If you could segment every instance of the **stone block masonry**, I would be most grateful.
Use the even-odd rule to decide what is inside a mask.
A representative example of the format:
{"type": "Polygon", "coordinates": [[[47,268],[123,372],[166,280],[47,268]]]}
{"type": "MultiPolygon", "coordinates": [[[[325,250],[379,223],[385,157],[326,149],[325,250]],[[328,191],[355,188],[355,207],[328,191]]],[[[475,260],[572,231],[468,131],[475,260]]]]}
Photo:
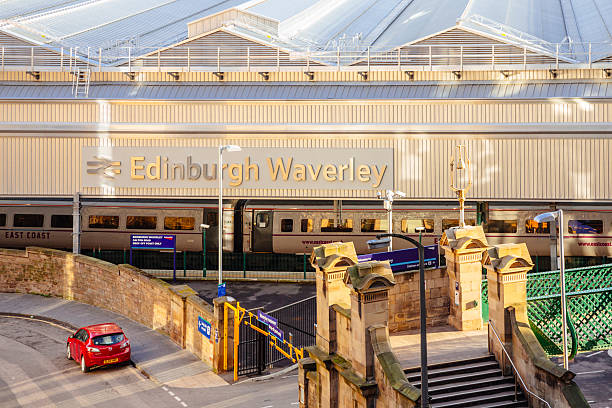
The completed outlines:
{"type": "Polygon", "coordinates": [[[25,251],[0,249],[0,291],[25,293],[59,297],[84,303],[120,314],[166,335],[181,347],[190,351],[202,360],[212,366],[219,349],[214,347],[214,343],[219,339],[222,327],[216,320],[213,307],[197,296],[196,292],[186,285],[173,286],[129,265],[116,265],[92,258],[51,249],[28,247],[25,251]],[[211,335],[209,339],[198,330],[198,321],[200,317],[211,324],[211,335]]]}

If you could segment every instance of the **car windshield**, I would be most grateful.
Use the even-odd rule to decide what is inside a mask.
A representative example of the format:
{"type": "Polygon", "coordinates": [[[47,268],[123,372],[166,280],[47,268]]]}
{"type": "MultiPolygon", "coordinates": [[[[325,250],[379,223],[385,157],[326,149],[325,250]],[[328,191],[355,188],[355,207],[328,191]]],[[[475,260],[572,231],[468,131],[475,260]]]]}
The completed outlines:
{"type": "Polygon", "coordinates": [[[124,340],[124,334],[122,333],[117,333],[115,334],[111,334],[99,336],[94,337],[92,340],[94,345],[112,345],[120,342],[124,340]]]}

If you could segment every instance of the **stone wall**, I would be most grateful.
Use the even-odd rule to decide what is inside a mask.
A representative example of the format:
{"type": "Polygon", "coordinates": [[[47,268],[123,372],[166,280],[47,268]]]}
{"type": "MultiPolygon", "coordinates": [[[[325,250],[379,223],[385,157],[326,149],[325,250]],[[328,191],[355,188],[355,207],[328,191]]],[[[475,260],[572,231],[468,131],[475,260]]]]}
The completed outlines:
{"type": "MultiPolygon", "coordinates": [[[[389,332],[395,332],[416,329],[420,327],[420,305],[419,274],[417,270],[403,273],[394,274],[396,285],[389,290],[389,332]]],[[[427,324],[433,326],[447,324],[450,309],[449,282],[448,274],[445,268],[429,269],[425,271],[426,279],[427,324]]]]}
{"type": "Polygon", "coordinates": [[[116,265],[92,258],[51,249],[28,247],[25,251],[0,249],[0,291],[36,294],[59,297],[88,304],[120,314],[167,335],[178,345],[191,351],[202,360],[212,365],[214,346],[198,330],[198,315],[213,325],[211,338],[214,342],[215,329],[220,326],[215,323],[213,309],[196,295],[195,291],[185,285],[173,286],[153,277],[137,268],[127,265],[116,265]]]}

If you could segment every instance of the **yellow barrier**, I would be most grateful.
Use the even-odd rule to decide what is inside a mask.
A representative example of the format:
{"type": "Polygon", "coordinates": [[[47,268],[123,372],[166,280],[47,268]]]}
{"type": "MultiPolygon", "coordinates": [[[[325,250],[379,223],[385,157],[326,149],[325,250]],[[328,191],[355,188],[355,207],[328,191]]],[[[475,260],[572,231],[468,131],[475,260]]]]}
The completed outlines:
{"type": "Polygon", "coordinates": [[[254,330],[269,338],[269,346],[273,347],[286,357],[295,363],[304,356],[303,348],[298,348],[284,339],[279,345],[279,339],[272,335],[267,331],[261,329],[252,323],[252,319],[259,321],[258,316],[245,309],[237,302],[235,307],[226,302],[224,306],[224,370],[227,370],[228,332],[228,308],[234,310],[234,336],[233,345],[234,347],[233,360],[234,381],[238,380],[238,355],[239,333],[239,325],[244,319],[244,324],[254,330]],[[280,346],[285,345],[289,348],[287,352],[280,346]],[[243,318],[248,315],[248,321],[243,318]]]}

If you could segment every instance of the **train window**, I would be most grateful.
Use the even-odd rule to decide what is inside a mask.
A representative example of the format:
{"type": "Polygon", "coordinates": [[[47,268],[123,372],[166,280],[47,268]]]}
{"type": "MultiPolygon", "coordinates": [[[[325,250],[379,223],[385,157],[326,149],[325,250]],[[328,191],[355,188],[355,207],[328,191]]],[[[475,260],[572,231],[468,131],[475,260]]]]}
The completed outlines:
{"type": "Polygon", "coordinates": [[[335,219],[321,219],[321,232],[352,232],[353,228],[353,219],[346,219],[339,222],[335,219]]]}
{"type": "Polygon", "coordinates": [[[484,225],[484,229],[486,233],[517,233],[517,220],[497,220],[491,219],[484,225]]]}
{"type": "Polygon", "coordinates": [[[164,217],[164,229],[169,230],[195,230],[195,217],[164,217]]]}
{"type": "Polygon", "coordinates": [[[157,216],[127,216],[126,223],[126,229],[144,229],[153,230],[157,228],[157,216]]]}
{"type": "Polygon", "coordinates": [[[207,223],[210,227],[214,227],[218,226],[218,213],[217,211],[211,212],[213,211],[206,213],[206,225],[207,223]]]}
{"type": "Polygon", "coordinates": [[[6,224],[6,214],[0,214],[0,226],[5,226],[6,224]]]}
{"type": "Polygon", "coordinates": [[[603,234],[603,220],[569,220],[568,225],[568,232],[572,234],[603,234]]]}
{"type": "Polygon", "coordinates": [[[51,227],[54,228],[73,228],[73,216],[71,215],[52,215],[51,218],[51,227]]]}
{"type": "Polygon", "coordinates": [[[361,219],[361,232],[388,232],[388,220],[384,219],[361,219]]]}
{"type": "Polygon", "coordinates": [[[421,227],[425,228],[424,232],[429,233],[434,233],[434,219],[402,219],[401,224],[401,231],[404,233],[414,233],[418,232],[416,228],[421,227]]]}
{"type": "Polygon", "coordinates": [[[292,232],[293,230],[293,219],[281,219],[281,232],[292,232]]]}
{"type": "Polygon", "coordinates": [[[44,220],[44,214],[14,214],[13,225],[15,227],[42,227],[44,220]]]}
{"type": "Polygon", "coordinates": [[[97,215],[90,215],[89,218],[89,228],[108,229],[117,229],[119,226],[119,216],[97,215]]]}
{"type": "MultiPolygon", "coordinates": [[[[444,231],[452,227],[456,227],[460,224],[458,219],[443,219],[442,222],[442,230],[444,231]]],[[[465,220],[466,225],[474,226],[475,224],[475,219],[469,219],[465,220]]]]}
{"type": "Polygon", "coordinates": [[[261,212],[257,214],[256,219],[256,224],[257,228],[267,228],[269,223],[269,213],[265,212],[261,212]]]}
{"type": "Polygon", "coordinates": [[[550,225],[548,222],[538,223],[535,220],[530,219],[526,220],[525,225],[526,233],[535,234],[539,234],[550,233],[550,225]]]}
{"type": "Polygon", "coordinates": [[[301,219],[301,232],[312,232],[314,228],[314,223],[312,219],[301,219]]]}

